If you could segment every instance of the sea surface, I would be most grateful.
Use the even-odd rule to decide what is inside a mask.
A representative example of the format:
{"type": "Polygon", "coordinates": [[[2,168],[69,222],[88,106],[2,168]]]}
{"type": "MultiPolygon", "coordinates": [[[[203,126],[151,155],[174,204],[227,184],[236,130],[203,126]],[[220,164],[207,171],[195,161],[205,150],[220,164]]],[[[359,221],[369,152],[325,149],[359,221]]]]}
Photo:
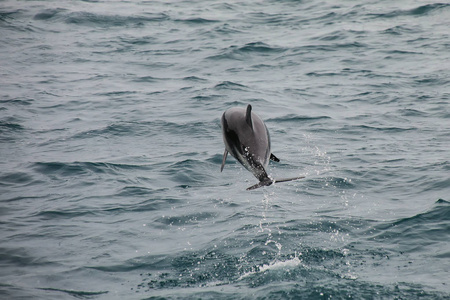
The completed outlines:
{"type": "Polygon", "coordinates": [[[23,1],[3,0],[0,5],[0,299],[450,299],[450,5],[449,1],[386,1],[278,1],[272,0],[190,1],[23,1]],[[227,108],[249,105],[265,121],[271,135],[272,151],[282,162],[269,164],[268,173],[275,178],[306,176],[301,180],[245,191],[258,181],[231,156],[220,173],[224,147],[219,119],[227,108]]]}

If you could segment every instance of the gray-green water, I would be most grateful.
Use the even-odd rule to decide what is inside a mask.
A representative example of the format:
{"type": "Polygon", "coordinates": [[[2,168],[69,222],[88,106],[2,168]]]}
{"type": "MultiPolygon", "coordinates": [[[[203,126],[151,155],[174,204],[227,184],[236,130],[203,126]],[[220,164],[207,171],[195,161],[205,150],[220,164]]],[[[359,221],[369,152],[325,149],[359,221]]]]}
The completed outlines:
{"type": "Polygon", "coordinates": [[[450,70],[450,5],[445,2],[417,1],[228,1],[0,1],[0,299],[154,299],[158,298],[213,299],[444,299],[450,297],[450,70]],[[307,176],[304,180],[280,184],[249,192],[244,190],[257,180],[229,156],[224,172],[220,173],[223,146],[219,118],[227,108],[249,104],[266,122],[272,137],[272,151],[282,162],[269,164],[269,173],[274,177],[307,176]]]}

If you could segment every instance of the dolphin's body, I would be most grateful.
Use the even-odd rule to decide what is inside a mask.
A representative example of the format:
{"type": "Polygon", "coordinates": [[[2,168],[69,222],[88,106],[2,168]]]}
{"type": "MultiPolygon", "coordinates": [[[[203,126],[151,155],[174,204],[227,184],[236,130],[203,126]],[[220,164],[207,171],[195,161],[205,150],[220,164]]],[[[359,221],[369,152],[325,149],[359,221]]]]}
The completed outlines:
{"type": "Polygon", "coordinates": [[[252,112],[252,108],[249,104],[246,109],[237,107],[231,108],[224,112],[221,120],[222,126],[223,139],[225,144],[225,150],[222,163],[221,170],[223,170],[226,160],[228,152],[235,158],[249,171],[259,180],[259,183],[252,186],[246,190],[250,190],[269,185],[275,182],[281,182],[294,180],[303,178],[305,177],[298,177],[285,179],[275,180],[269,177],[266,170],[270,159],[279,162],[278,158],[274,156],[271,152],[270,136],[267,128],[259,116],[252,112]]]}

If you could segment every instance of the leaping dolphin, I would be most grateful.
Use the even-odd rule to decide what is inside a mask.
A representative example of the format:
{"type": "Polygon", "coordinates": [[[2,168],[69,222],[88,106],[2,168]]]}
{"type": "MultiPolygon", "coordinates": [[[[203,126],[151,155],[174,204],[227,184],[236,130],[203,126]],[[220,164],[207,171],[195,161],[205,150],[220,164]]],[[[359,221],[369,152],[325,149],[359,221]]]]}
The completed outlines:
{"type": "Polygon", "coordinates": [[[221,169],[221,173],[225,164],[228,152],[259,180],[260,182],[246,189],[251,190],[264,186],[268,186],[276,182],[282,182],[300,179],[305,176],[275,180],[269,177],[266,170],[270,159],[279,163],[279,159],[271,153],[271,146],[269,133],[266,126],[259,116],[252,112],[252,106],[248,105],[246,109],[238,107],[231,108],[225,111],[221,120],[223,137],[225,148],[221,169]]]}

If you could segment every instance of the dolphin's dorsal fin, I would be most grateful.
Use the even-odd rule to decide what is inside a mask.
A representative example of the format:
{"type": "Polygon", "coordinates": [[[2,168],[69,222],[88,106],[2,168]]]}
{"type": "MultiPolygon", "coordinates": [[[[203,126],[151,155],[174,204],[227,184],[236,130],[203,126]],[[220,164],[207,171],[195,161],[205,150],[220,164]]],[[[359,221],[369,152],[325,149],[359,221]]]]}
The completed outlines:
{"type": "Polygon", "coordinates": [[[251,115],[252,106],[250,104],[247,106],[246,115],[246,122],[252,129],[253,131],[253,125],[251,115]]]}

